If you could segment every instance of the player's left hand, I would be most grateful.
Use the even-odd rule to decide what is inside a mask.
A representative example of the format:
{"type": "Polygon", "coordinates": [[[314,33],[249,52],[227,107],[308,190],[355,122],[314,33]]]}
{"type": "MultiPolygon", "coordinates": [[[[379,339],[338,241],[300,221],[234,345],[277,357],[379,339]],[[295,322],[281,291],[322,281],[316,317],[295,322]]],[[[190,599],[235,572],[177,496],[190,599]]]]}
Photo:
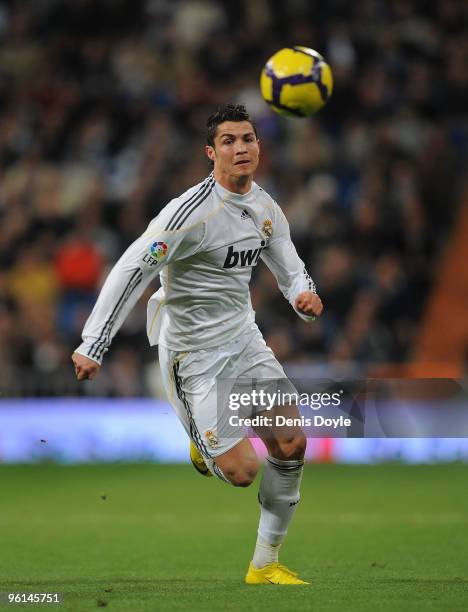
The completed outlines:
{"type": "Polygon", "coordinates": [[[318,295],[310,291],[305,291],[298,295],[295,301],[295,308],[302,313],[309,316],[321,316],[323,309],[323,305],[318,295]]]}

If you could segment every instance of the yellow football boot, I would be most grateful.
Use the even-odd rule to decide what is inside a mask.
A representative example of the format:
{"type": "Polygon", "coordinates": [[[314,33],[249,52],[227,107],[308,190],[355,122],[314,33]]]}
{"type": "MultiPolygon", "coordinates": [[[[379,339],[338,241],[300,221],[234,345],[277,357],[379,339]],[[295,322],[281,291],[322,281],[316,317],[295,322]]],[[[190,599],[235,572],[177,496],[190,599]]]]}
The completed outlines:
{"type": "Polygon", "coordinates": [[[213,475],[207,466],[201,454],[197,448],[192,440],[190,440],[190,458],[192,463],[194,467],[198,472],[204,476],[208,477],[212,477],[213,475]]]}
{"type": "Polygon", "coordinates": [[[298,578],[296,573],[279,563],[272,563],[267,565],[260,569],[255,568],[251,562],[247,573],[245,579],[246,584],[267,584],[290,585],[308,585],[309,583],[298,578]]]}

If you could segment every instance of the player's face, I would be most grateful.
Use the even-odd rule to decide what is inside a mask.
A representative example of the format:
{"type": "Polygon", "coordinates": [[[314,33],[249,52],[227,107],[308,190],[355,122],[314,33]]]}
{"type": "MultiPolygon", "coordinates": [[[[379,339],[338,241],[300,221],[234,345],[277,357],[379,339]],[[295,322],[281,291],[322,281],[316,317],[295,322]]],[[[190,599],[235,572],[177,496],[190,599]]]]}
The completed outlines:
{"type": "Polygon", "coordinates": [[[214,163],[216,173],[234,178],[250,176],[255,172],[259,162],[259,143],[252,126],[250,122],[246,121],[235,122],[233,121],[226,121],[218,126],[214,142],[214,147],[207,146],[206,151],[207,155],[214,163]]]}

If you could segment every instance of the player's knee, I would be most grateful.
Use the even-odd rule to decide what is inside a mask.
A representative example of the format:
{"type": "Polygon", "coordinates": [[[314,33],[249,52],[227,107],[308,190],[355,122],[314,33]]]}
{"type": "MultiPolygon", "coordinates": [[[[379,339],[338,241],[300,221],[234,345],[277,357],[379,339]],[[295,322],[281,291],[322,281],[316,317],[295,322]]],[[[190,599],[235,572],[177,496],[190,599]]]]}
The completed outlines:
{"type": "Polygon", "coordinates": [[[301,433],[289,438],[278,440],[274,455],[277,458],[283,460],[300,460],[304,458],[306,449],[307,441],[303,433],[301,433]]]}
{"type": "Polygon", "coordinates": [[[251,471],[245,472],[241,471],[237,471],[230,475],[229,478],[234,487],[247,487],[251,485],[254,480],[256,476],[256,472],[251,471]]]}
{"type": "Polygon", "coordinates": [[[231,483],[232,484],[237,487],[248,487],[254,480],[257,474],[258,470],[258,463],[253,461],[249,461],[241,465],[234,466],[230,469],[225,470],[225,474],[231,483]]]}

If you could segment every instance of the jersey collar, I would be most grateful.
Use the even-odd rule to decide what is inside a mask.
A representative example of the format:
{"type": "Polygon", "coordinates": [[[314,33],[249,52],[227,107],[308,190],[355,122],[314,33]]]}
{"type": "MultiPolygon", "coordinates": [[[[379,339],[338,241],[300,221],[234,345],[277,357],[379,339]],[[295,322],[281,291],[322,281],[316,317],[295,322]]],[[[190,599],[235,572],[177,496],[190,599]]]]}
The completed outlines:
{"type": "Polygon", "coordinates": [[[219,183],[215,180],[215,188],[219,196],[224,200],[240,204],[244,204],[252,199],[254,194],[257,190],[257,184],[252,180],[252,185],[250,190],[245,194],[240,194],[232,192],[226,189],[219,183]]]}

